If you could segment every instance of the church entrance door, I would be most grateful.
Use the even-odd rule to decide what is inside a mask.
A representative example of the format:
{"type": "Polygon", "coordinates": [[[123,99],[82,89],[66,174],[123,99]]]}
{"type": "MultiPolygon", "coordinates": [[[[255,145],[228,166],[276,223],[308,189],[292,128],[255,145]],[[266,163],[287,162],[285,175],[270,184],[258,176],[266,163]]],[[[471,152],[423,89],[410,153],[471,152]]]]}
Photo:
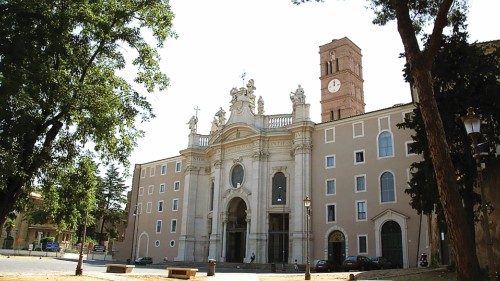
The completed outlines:
{"type": "Polygon", "coordinates": [[[345,237],[343,233],[341,231],[335,230],[329,235],[328,240],[328,260],[332,261],[336,265],[340,268],[345,258],[345,237]]]}
{"type": "Polygon", "coordinates": [[[231,200],[228,206],[228,217],[226,235],[227,239],[226,246],[226,262],[242,262],[246,254],[246,234],[247,230],[246,215],[247,207],[245,202],[241,198],[237,197],[231,200]]]}
{"type": "Polygon", "coordinates": [[[268,251],[268,263],[286,263],[288,260],[289,231],[289,218],[288,214],[284,213],[280,213],[276,214],[269,214],[269,228],[268,251]]]}

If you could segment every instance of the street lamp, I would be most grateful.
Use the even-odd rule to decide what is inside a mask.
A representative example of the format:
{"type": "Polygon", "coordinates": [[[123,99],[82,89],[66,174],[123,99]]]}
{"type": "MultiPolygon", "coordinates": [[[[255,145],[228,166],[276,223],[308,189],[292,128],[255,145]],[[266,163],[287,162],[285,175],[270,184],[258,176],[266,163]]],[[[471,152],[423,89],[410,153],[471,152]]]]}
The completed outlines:
{"type": "Polygon", "coordinates": [[[140,210],[138,205],[135,205],[135,209],[133,214],[134,218],[134,227],[132,239],[131,256],[131,262],[135,262],[135,261],[137,254],[137,250],[136,252],[137,246],[138,223],[139,215],[141,210],[140,210]]]}
{"type": "Polygon", "coordinates": [[[306,196],[304,200],[304,205],[306,209],[306,263],[305,280],[310,280],[311,278],[310,270],[309,253],[309,225],[310,211],[311,201],[309,197],[310,196],[306,196]]]}
{"type": "Polygon", "coordinates": [[[88,209],[86,209],[85,214],[84,224],[83,233],[81,241],[81,245],[79,253],[79,259],[77,265],[77,267],[75,273],[76,276],[81,276],[83,272],[82,266],[83,260],[83,250],[86,238],[86,227],[87,223],[88,209]]]}
{"type": "Polygon", "coordinates": [[[478,141],[480,138],[480,129],[481,123],[480,116],[475,113],[474,108],[470,107],[467,110],[467,115],[462,118],[466,131],[472,141],[474,157],[476,161],[477,173],[477,179],[476,183],[480,190],[481,202],[481,208],[482,216],[481,220],[483,227],[484,234],[487,245],[486,244],[490,280],[492,281],[497,280],[494,273],[495,267],[493,253],[493,243],[491,239],[490,231],[489,226],[489,220],[486,199],[482,182],[482,171],[483,167],[480,158],[481,154],[478,150],[478,141]]]}

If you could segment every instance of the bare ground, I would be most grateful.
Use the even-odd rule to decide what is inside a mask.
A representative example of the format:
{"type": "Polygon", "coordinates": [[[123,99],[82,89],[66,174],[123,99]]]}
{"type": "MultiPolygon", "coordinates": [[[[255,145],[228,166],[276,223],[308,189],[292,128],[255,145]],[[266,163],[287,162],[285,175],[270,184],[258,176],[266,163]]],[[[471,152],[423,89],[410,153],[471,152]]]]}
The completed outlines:
{"type": "MultiPolygon", "coordinates": [[[[382,270],[362,272],[336,273],[311,273],[311,280],[319,280],[323,281],[330,280],[349,280],[349,275],[354,274],[357,280],[381,280],[404,281],[456,281],[456,272],[449,272],[444,269],[398,269],[396,270],[382,270]]],[[[16,275],[2,276],[0,273],[0,281],[27,281],[44,280],[67,281],[94,281],[111,280],[115,279],[111,276],[105,279],[96,277],[88,276],[58,275],[32,275],[28,276],[20,275],[16,275]]],[[[259,274],[260,281],[300,281],[304,280],[304,274],[259,274]]],[[[166,276],[152,275],[128,275],[116,275],[118,280],[143,281],[156,281],[179,280],[172,278],[167,278],[166,276]]],[[[207,277],[202,275],[190,280],[199,281],[206,281],[207,277]]]]}

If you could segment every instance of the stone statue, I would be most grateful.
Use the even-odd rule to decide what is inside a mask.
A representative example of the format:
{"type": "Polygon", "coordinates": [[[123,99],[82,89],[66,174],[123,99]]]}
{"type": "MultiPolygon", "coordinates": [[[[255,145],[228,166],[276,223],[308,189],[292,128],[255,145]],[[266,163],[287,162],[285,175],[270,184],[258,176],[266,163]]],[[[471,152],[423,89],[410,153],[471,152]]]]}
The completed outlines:
{"type": "Polygon", "coordinates": [[[214,119],[213,119],[210,132],[212,133],[218,131],[219,129],[219,125],[218,121],[214,116],[214,119]]]}
{"type": "Polygon", "coordinates": [[[226,123],[225,114],[226,112],[222,109],[224,108],[220,107],[220,110],[214,115],[218,117],[218,126],[221,126],[225,124],[226,123]]]}
{"type": "Polygon", "coordinates": [[[293,104],[293,106],[300,104],[305,104],[305,96],[303,88],[302,89],[301,85],[298,85],[298,87],[296,91],[295,92],[291,92],[290,97],[291,100],[293,104]]]}
{"type": "Polygon", "coordinates": [[[197,124],[198,120],[196,116],[193,115],[190,119],[187,124],[189,125],[189,128],[192,134],[196,133],[197,128],[197,124]]]}
{"type": "Polygon", "coordinates": [[[261,95],[260,97],[259,95],[258,104],[258,115],[263,115],[264,113],[264,102],[261,95]]]}
{"type": "Polygon", "coordinates": [[[253,94],[253,93],[256,89],[256,87],[254,85],[254,80],[252,79],[250,79],[247,84],[247,86],[246,84],[247,88],[248,94],[253,94]]]}

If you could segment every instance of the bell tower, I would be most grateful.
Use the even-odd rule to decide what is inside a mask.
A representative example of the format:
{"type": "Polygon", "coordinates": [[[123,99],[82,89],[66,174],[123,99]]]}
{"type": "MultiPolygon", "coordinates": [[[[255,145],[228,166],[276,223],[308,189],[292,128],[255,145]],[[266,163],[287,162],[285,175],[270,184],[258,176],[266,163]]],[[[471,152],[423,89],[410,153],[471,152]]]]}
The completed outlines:
{"type": "Polygon", "coordinates": [[[321,118],[322,122],[326,122],[341,119],[365,113],[365,108],[363,88],[362,61],[361,49],[357,46],[348,38],[345,37],[340,39],[335,39],[331,42],[320,47],[320,62],[321,100],[321,118]]]}

